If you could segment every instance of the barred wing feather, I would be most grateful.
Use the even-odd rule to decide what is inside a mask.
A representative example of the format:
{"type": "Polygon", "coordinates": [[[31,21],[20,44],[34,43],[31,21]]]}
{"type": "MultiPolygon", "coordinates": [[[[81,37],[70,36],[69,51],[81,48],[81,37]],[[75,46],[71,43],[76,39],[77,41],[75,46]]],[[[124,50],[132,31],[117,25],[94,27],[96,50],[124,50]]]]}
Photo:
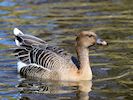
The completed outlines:
{"type": "Polygon", "coordinates": [[[30,35],[26,35],[21,32],[21,31],[16,29],[16,31],[18,32],[14,33],[16,37],[15,42],[16,40],[16,44],[18,47],[19,48],[15,50],[15,54],[19,60],[27,64],[36,64],[41,66],[42,67],[52,70],[59,70],[67,68],[69,66],[73,66],[78,67],[78,60],[70,54],[65,51],[63,50],[65,49],[61,49],[58,47],[49,45],[44,41],[36,37],[30,35]]]}

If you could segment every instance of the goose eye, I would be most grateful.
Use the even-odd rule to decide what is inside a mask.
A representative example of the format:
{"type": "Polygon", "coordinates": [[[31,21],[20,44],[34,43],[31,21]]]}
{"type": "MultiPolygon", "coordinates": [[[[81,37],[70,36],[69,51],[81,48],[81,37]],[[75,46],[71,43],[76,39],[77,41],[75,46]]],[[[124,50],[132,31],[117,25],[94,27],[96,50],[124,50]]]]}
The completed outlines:
{"type": "Polygon", "coordinates": [[[93,37],[93,35],[89,35],[89,37],[93,37]]]}
{"type": "Polygon", "coordinates": [[[92,37],[94,36],[92,35],[88,35],[88,34],[85,36],[92,37]]]}

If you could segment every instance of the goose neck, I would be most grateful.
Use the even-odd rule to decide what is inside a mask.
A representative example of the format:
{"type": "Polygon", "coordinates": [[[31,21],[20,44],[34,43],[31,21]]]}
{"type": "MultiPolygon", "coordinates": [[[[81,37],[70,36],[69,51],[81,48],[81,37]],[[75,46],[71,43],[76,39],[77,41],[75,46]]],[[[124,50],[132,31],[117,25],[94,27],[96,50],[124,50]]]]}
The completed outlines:
{"type": "Polygon", "coordinates": [[[89,80],[93,79],[92,78],[92,72],[90,66],[89,56],[89,52],[88,48],[87,48],[80,46],[81,47],[77,46],[76,48],[77,54],[80,64],[79,73],[81,77],[85,79],[85,78],[89,80]]]}

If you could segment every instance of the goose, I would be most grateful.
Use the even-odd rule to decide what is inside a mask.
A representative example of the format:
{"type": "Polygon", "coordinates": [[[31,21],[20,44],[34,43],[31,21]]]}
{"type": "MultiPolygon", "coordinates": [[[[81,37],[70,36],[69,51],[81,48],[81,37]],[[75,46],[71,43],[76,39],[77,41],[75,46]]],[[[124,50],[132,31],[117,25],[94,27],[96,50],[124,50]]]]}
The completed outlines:
{"type": "Polygon", "coordinates": [[[19,72],[21,76],[25,78],[35,79],[44,80],[48,79],[49,80],[55,80],[72,81],[91,80],[92,80],[92,71],[90,66],[89,55],[89,49],[87,49],[95,44],[107,45],[107,42],[101,39],[98,39],[97,35],[92,31],[82,31],[77,34],[76,40],[76,44],[75,49],[76,47],[77,58],[63,49],[56,46],[51,45],[41,39],[31,35],[25,34],[17,28],[14,28],[13,32],[15,36],[15,43],[16,41],[17,48],[15,48],[14,53],[17,59],[18,59],[17,66],[18,74],[19,72]]]}

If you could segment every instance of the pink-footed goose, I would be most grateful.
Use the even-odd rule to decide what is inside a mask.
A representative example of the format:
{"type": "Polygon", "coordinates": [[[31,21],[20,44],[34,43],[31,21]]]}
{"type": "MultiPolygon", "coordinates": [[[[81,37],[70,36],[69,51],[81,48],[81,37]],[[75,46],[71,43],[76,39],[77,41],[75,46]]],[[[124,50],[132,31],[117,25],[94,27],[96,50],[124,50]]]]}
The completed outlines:
{"type": "Polygon", "coordinates": [[[45,79],[56,80],[73,81],[88,80],[92,80],[92,73],[89,60],[89,52],[88,47],[89,47],[95,44],[107,45],[108,44],[104,41],[100,39],[97,39],[97,35],[94,32],[90,31],[83,31],[78,34],[76,40],[76,45],[77,59],[67,52],[62,49],[55,46],[52,46],[48,44],[44,41],[34,36],[23,34],[19,29],[15,28],[14,29],[15,40],[17,47],[17,48],[14,53],[15,53],[15,55],[18,59],[18,64],[17,62],[18,67],[18,71],[23,77],[28,78],[44,80],[45,79]]]}

